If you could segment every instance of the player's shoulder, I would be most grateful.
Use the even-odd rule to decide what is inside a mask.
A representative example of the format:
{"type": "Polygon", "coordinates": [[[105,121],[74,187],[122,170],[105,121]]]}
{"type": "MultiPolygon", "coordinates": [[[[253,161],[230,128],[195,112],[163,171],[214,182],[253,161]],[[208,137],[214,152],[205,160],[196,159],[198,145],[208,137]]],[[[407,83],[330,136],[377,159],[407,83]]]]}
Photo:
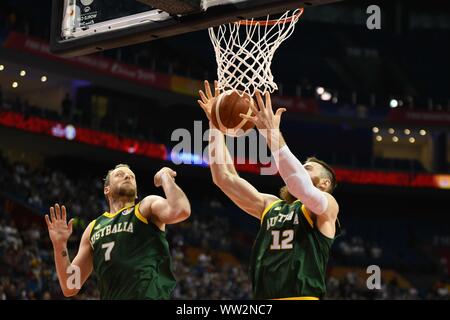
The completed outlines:
{"type": "Polygon", "coordinates": [[[148,195],[136,204],[140,211],[145,211],[150,208],[155,201],[164,199],[163,197],[156,195],[148,195]]]}
{"type": "Polygon", "coordinates": [[[164,199],[163,197],[156,195],[147,195],[137,204],[140,204],[142,206],[144,204],[151,203],[157,200],[164,199]]]}
{"type": "Polygon", "coordinates": [[[86,232],[89,232],[89,234],[92,234],[95,228],[96,227],[104,221],[109,220],[112,215],[106,211],[104,212],[99,214],[96,218],[91,220],[88,224],[86,228],[86,232]]]}
{"type": "Polygon", "coordinates": [[[267,213],[272,209],[276,207],[276,206],[284,201],[278,197],[270,194],[263,194],[264,200],[264,206],[260,219],[263,220],[267,213]]]}
{"type": "Polygon", "coordinates": [[[283,201],[283,200],[276,196],[275,195],[262,193],[262,194],[264,201],[264,208],[266,209],[271,206],[278,202],[283,201]]]}

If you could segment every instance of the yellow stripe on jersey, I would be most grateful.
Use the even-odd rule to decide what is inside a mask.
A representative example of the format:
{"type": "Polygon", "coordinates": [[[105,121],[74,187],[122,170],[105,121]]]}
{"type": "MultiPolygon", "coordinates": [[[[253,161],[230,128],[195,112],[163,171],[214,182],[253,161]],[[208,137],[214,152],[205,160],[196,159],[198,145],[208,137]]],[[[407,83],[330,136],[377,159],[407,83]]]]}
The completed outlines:
{"type": "Polygon", "coordinates": [[[260,220],[262,225],[263,221],[263,220],[268,211],[276,204],[282,201],[283,200],[276,200],[266,207],[262,214],[260,220]]]}
{"type": "Polygon", "coordinates": [[[140,203],[138,203],[135,207],[135,214],[138,219],[143,222],[143,223],[148,224],[148,220],[142,215],[139,209],[140,203]]]}
{"type": "Polygon", "coordinates": [[[94,221],[91,221],[90,225],[89,238],[91,237],[92,231],[95,225],[96,221],[96,219],[92,220],[94,221]]]}
{"type": "Polygon", "coordinates": [[[290,297],[286,298],[272,299],[270,300],[319,300],[319,298],[317,297],[307,296],[303,296],[301,297],[290,297]]]}
{"type": "Polygon", "coordinates": [[[314,227],[313,221],[309,212],[307,208],[302,204],[301,211],[302,209],[303,214],[312,228],[314,227]]]}
{"type": "Polygon", "coordinates": [[[103,215],[109,218],[113,218],[114,217],[122,211],[130,208],[136,205],[133,205],[135,204],[125,207],[121,208],[121,209],[114,213],[105,212],[103,215]]]}

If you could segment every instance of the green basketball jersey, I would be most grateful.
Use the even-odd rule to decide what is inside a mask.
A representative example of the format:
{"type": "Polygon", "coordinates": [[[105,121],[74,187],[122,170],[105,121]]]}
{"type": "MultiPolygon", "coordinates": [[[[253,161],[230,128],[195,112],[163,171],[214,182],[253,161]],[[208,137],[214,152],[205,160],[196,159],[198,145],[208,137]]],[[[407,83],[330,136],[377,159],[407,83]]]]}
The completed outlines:
{"type": "Polygon", "coordinates": [[[264,212],[261,218],[261,227],[256,238],[253,248],[250,265],[250,274],[252,281],[254,299],[273,299],[307,297],[322,298],[326,291],[325,275],[331,246],[334,240],[323,235],[315,226],[310,214],[299,200],[289,204],[282,199],[271,204],[264,212]]]}
{"type": "Polygon", "coordinates": [[[172,270],[169,246],[164,232],[140,214],[139,209],[139,204],[119,210],[115,214],[105,213],[96,219],[91,227],[90,240],[93,251],[93,265],[97,278],[101,299],[169,299],[176,283],[172,270]]]}

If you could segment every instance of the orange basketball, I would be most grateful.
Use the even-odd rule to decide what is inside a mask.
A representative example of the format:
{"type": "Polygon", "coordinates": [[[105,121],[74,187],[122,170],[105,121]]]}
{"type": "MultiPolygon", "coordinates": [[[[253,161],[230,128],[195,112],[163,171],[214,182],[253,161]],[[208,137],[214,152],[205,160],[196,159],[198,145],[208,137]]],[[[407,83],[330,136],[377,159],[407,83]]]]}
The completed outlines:
{"type": "Polygon", "coordinates": [[[240,113],[251,115],[253,114],[250,106],[256,102],[247,94],[240,96],[237,91],[229,91],[221,94],[214,100],[211,112],[211,119],[215,127],[222,131],[225,134],[236,137],[244,134],[249,130],[254,127],[253,123],[240,117],[240,113]]]}

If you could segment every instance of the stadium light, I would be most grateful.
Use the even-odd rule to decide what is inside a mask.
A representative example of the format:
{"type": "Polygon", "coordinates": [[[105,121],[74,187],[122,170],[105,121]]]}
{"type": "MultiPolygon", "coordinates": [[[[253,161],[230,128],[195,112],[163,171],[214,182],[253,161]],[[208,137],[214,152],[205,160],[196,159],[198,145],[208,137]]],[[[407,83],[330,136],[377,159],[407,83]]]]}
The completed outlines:
{"type": "Polygon", "coordinates": [[[405,135],[408,135],[412,132],[408,129],[405,129],[404,131],[405,135]]]}
{"type": "Polygon", "coordinates": [[[5,68],[3,64],[0,64],[0,71],[3,71],[5,68]]]}
{"type": "Polygon", "coordinates": [[[395,132],[396,131],[392,128],[389,128],[388,130],[389,134],[394,134],[395,132]]]}
{"type": "Polygon", "coordinates": [[[391,108],[395,108],[398,107],[399,104],[397,100],[395,99],[391,99],[390,102],[390,106],[391,108]]]}
{"type": "Polygon", "coordinates": [[[47,81],[47,77],[46,76],[42,76],[41,78],[41,82],[46,82],[47,81]]]}
{"type": "Polygon", "coordinates": [[[18,86],[18,82],[14,81],[12,84],[12,88],[17,88],[18,86]]]}
{"type": "Polygon", "coordinates": [[[326,90],[322,87],[318,87],[316,88],[316,92],[318,95],[322,95],[325,91],[326,90]]]}
{"type": "Polygon", "coordinates": [[[381,142],[383,140],[382,137],[383,136],[377,135],[376,137],[376,141],[381,142]]]}
{"type": "Polygon", "coordinates": [[[410,137],[409,140],[410,143],[415,143],[415,138],[414,137],[410,137]]]}
{"type": "Polygon", "coordinates": [[[76,138],[76,128],[72,125],[70,124],[65,127],[65,136],[67,140],[72,140],[76,138]]]}
{"type": "Polygon", "coordinates": [[[377,127],[373,127],[372,129],[373,133],[378,133],[379,132],[379,128],[377,127]]]}
{"type": "Polygon", "coordinates": [[[329,101],[332,97],[331,93],[330,93],[326,91],[324,92],[322,92],[324,93],[320,96],[323,101],[329,101]]]}
{"type": "Polygon", "coordinates": [[[399,139],[397,136],[393,136],[392,141],[396,143],[397,141],[398,143],[399,139]]]}
{"type": "Polygon", "coordinates": [[[26,75],[26,71],[25,70],[21,70],[20,72],[20,76],[23,77],[26,75]]]}
{"type": "Polygon", "coordinates": [[[427,134],[426,130],[422,129],[419,131],[419,133],[421,136],[425,136],[427,134]]]}

